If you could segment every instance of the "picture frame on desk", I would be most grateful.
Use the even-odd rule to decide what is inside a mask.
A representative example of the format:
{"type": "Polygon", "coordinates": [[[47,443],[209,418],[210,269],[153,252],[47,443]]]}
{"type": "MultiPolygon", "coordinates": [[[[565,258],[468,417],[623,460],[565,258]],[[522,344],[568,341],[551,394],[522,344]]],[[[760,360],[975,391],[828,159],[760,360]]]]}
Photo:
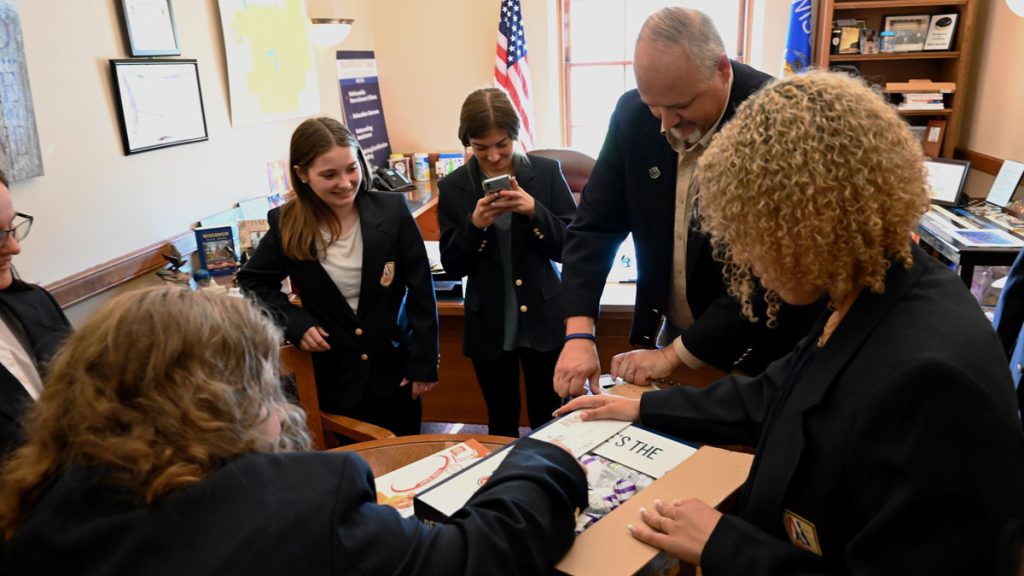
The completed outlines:
{"type": "Polygon", "coordinates": [[[122,16],[130,55],[134,57],[169,56],[177,56],[181,54],[171,0],[121,0],[122,16]]]}
{"type": "Polygon", "coordinates": [[[934,118],[929,120],[925,129],[922,141],[922,146],[925,156],[932,157],[940,157],[947,123],[945,119],[938,118],[934,118]]]}
{"type": "Polygon", "coordinates": [[[924,49],[931,19],[931,15],[897,15],[884,17],[884,31],[891,31],[895,33],[892,50],[894,52],[906,52],[923,51],[924,49]]]}
{"type": "Polygon", "coordinates": [[[208,140],[208,135],[197,63],[194,59],[138,60],[117,59],[110,62],[124,154],[129,155],[182,144],[208,140]]]}

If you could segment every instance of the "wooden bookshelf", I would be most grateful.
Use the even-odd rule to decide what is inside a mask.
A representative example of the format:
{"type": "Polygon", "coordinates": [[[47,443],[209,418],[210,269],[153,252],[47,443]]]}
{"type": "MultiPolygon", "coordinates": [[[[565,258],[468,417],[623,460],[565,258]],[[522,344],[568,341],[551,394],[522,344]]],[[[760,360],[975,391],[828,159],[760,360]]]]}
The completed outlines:
{"type": "Polygon", "coordinates": [[[829,62],[885,61],[906,60],[954,59],[961,57],[959,51],[924,51],[922,52],[888,53],[882,54],[829,54],[829,62]]]}
{"type": "Polygon", "coordinates": [[[946,108],[941,110],[906,110],[899,113],[914,125],[925,125],[930,118],[944,118],[947,122],[941,156],[951,158],[958,145],[962,118],[966,102],[973,30],[977,0],[821,0],[818,11],[814,57],[815,67],[828,70],[832,65],[855,66],[862,77],[870,83],[883,85],[887,82],[905,82],[912,79],[927,79],[938,82],[954,82],[957,90],[945,96],[946,108]],[[837,19],[863,19],[867,27],[882,32],[886,16],[958,13],[953,47],[947,51],[931,51],[872,54],[830,54],[832,23],[837,19]]]}

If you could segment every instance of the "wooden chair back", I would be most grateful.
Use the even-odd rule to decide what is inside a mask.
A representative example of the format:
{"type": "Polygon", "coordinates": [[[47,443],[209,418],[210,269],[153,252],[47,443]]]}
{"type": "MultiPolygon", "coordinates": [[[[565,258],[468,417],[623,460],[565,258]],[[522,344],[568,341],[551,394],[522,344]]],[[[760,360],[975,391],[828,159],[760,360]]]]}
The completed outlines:
{"type": "Polygon", "coordinates": [[[315,377],[310,353],[288,343],[280,348],[280,371],[283,376],[290,376],[294,379],[297,401],[306,413],[307,424],[315,449],[322,450],[339,444],[332,434],[340,435],[357,442],[394,438],[395,434],[385,428],[349,417],[322,412],[319,405],[315,377]]]}

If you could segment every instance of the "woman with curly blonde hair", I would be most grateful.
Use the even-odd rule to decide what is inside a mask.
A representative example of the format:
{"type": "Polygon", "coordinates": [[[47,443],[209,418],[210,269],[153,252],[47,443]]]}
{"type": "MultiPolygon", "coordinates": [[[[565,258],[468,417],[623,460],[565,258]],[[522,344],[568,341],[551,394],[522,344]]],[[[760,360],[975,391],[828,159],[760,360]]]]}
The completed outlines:
{"type": "Polygon", "coordinates": [[[755,275],[767,290],[767,320],[771,323],[780,301],[795,305],[828,296],[830,308],[796,349],[757,377],[728,376],[705,389],[679,388],[648,393],[640,401],[601,396],[579,397],[561,410],[585,409],[583,417],[637,420],[656,430],[696,441],[756,446],[753,465],[733,514],[723,515],[695,499],[656,504],[630,530],[634,537],[702,567],[704,574],[987,574],[995,572],[999,535],[1008,520],[1024,512],[1024,446],[1007,364],[991,327],[957,276],[911,243],[911,231],[928,204],[921,149],[896,111],[861,81],[837,74],[812,73],[772,83],[741,106],[701,160],[700,216],[725,267],[725,276],[750,317],[755,275]]]}
{"type": "Polygon", "coordinates": [[[279,330],[251,303],[239,298],[166,287],[129,293],[114,299],[78,331],[57,354],[41,396],[29,415],[26,441],[0,469],[0,533],[4,542],[2,574],[282,574],[403,573],[428,574],[542,572],[572,544],[574,507],[585,505],[585,477],[572,457],[553,445],[531,440],[515,448],[490,481],[449,524],[430,528],[376,503],[370,469],[354,453],[290,453],[310,446],[302,412],[283,398],[278,377],[279,330]],[[512,556],[510,540],[522,538],[526,533],[532,554],[512,556]]]}

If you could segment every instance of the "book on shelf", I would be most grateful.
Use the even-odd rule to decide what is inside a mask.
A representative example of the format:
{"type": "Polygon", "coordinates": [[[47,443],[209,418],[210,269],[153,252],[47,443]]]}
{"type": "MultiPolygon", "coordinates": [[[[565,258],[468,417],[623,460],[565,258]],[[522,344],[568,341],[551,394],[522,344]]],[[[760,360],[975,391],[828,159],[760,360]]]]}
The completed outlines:
{"type": "Polygon", "coordinates": [[[912,79],[905,82],[885,82],[885,91],[895,93],[933,92],[944,93],[952,93],[956,91],[956,82],[936,82],[926,79],[912,79]]]}
{"type": "Polygon", "coordinates": [[[892,95],[893,100],[898,100],[897,106],[899,110],[940,110],[945,109],[945,104],[943,94],[936,92],[917,92],[913,93],[897,93],[892,95]]]}
{"type": "Polygon", "coordinates": [[[234,227],[229,225],[217,226],[199,227],[194,230],[197,246],[197,250],[200,266],[214,276],[230,275],[235,273],[239,267],[238,254],[235,238],[234,227]]]}

